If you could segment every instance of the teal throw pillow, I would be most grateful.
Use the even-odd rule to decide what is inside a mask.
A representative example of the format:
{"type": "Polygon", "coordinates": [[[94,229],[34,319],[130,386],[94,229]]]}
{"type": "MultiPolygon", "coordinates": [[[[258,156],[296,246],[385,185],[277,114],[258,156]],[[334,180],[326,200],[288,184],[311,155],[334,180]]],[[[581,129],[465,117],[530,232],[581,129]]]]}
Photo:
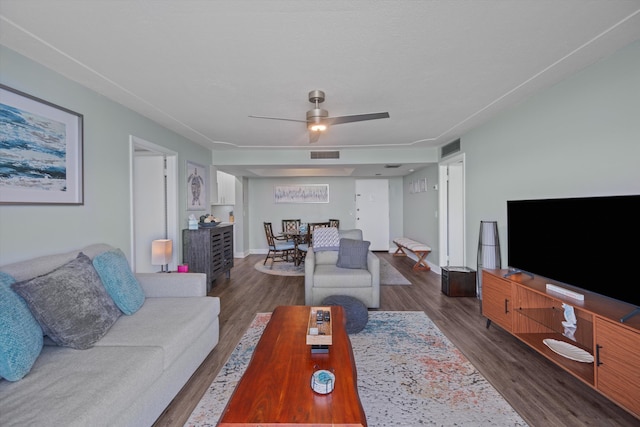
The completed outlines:
{"type": "Polygon", "coordinates": [[[10,285],[14,283],[15,279],[6,273],[0,272],[0,377],[4,378],[9,381],[17,381],[24,377],[31,369],[43,348],[43,332],[37,321],[31,313],[25,301],[11,289],[10,285]]]}
{"type": "Polygon", "coordinates": [[[143,304],[145,300],[144,291],[132,271],[123,252],[119,248],[101,253],[93,258],[93,264],[107,291],[118,307],[125,315],[130,315],[136,312],[143,304]]]}

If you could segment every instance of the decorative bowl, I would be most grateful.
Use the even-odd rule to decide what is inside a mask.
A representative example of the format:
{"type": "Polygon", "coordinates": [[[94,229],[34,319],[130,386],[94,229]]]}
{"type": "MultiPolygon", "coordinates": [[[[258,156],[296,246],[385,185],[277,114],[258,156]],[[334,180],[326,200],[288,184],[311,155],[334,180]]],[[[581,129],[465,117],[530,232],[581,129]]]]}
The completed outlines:
{"type": "Polygon", "coordinates": [[[208,223],[200,222],[198,224],[199,228],[213,228],[220,224],[221,222],[222,221],[217,222],[213,222],[213,221],[208,223]]]}

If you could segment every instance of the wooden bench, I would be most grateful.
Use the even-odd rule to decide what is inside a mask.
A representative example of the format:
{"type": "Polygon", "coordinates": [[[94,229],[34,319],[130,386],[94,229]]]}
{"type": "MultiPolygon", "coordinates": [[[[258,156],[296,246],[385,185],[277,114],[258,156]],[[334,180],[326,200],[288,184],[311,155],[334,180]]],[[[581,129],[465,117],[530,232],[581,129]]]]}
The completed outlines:
{"type": "Polygon", "coordinates": [[[431,252],[431,248],[424,244],[408,238],[402,237],[393,240],[393,243],[397,245],[397,249],[393,256],[407,256],[406,250],[413,252],[418,258],[417,262],[413,267],[414,270],[429,271],[430,267],[426,263],[425,257],[431,252]]]}

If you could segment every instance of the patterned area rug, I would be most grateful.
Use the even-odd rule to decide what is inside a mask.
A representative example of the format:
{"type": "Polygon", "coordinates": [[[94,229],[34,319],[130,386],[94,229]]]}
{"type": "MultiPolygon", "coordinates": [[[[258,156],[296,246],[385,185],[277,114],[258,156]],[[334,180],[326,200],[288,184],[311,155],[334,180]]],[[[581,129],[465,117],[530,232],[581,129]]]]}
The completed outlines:
{"type": "MultiPolygon", "coordinates": [[[[359,395],[363,405],[369,427],[409,427],[425,425],[442,426],[527,426],[525,422],[489,383],[442,333],[423,312],[381,312],[369,312],[369,322],[362,332],[350,336],[357,366],[359,395]]],[[[185,426],[215,426],[228,400],[250,360],[253,351],[270,317],[270,313],[259,313],[191,415],[185,426]]]]}

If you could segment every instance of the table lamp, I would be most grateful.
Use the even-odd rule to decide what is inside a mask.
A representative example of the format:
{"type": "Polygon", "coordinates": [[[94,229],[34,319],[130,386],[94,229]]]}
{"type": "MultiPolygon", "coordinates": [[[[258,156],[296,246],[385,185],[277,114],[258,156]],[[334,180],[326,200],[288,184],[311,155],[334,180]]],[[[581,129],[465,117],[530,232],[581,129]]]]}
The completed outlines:
{"type": "Polygon", "coordinates": [[[168,239],[161,239],[157,240],[152,240],[152,256],[151,265],[161,265],[161,272],[169,272],[168,264],[171,260],[172,256],[172,240],[168,239]]]}

